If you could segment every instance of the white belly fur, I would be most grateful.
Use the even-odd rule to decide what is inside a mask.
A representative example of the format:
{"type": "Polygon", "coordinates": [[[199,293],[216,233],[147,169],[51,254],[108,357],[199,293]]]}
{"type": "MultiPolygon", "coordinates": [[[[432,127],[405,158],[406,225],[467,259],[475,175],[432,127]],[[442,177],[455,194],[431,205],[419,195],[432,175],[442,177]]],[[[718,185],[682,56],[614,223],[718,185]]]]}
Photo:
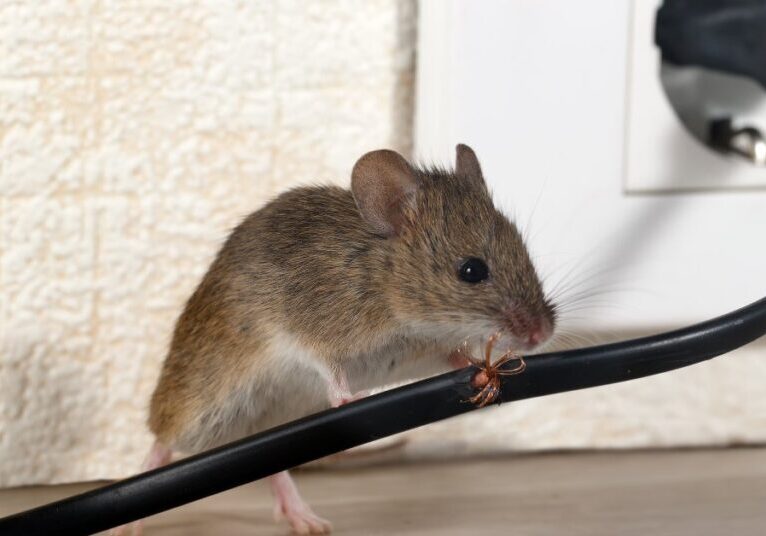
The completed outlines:
{"type": "Polygon", "coordinates": [[[236,440],[294,419],[325,409],[329,407],[326,375],[328,371],[322,371],[322,362],[306,348],[298,345],[294,338],[278,332],[261,355],[254,359],[251,372],[238,389],[232,390],[217,406],[208,408],[197,418],[188,431],[181,436],[173,447],[181,452],[196,453],[236,440]]]}
{"type": "MultiPolygon", "coordinates": [[[[268,346],[266,353],[253,360],[253,371],[241,387],[228,394],[221,403],[204,411],[188,432],[182,435],[173,447],[185,453],[201,452],[298,418],[329,408],[328,386],[332,373],[324,361],[287,332],[276,332],[268,346]]],[[[344,366],[352,391],[374,388],[409,379],[422,377],[447,370],[446,356],[441,354],[437,356],[419,355],[416,359],[405,340],[395,344],[389,344],[375,351],[344,360],[344,366]]]]}

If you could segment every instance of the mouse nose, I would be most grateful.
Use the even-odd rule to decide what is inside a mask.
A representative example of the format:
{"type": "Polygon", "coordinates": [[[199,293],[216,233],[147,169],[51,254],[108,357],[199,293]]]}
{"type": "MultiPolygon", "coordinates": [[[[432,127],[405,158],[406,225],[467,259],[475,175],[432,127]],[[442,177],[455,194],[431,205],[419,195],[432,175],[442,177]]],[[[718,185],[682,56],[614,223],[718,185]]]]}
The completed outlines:
{"type": "Polygon", "coordinates": [[[521,344],[525,346],[529,349],[533,348],[548,340],[552,333],[552,322],[548,320],[545,316],[534,314],[527,311],[516,308],[517,309],[509,309],[507,313],[508,323],[510,330],[521,344]]]}
{"type": "Polygon", "coordinates": [[[541,326],[529,332],[526,343],[531,346],[536,346],[545,341],[548,337],[546,331],[541,326]]]}
{"type": "Polygon", "coordinates": [[[533,348],[548,340],[552,333],[552,326],[546,319],[542,318],[534,320],[529,323],[528,328],[525,332],[522,338],[529,348],[533,348]]]}

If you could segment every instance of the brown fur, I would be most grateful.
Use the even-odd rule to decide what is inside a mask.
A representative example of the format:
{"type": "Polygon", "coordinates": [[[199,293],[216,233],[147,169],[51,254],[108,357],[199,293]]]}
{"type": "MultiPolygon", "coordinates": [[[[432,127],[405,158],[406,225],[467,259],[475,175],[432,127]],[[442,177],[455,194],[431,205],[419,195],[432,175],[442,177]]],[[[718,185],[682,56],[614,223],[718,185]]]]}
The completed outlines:
{"type": "MultiPolygon", "coordinates": [[[[459,145],[457,171],[409,168],[416,192],[399,192],[396,185],[380,189],[369,166],[364,167],[367,181],[356,181],[354,192],[336,187],[307,187],[288,191],[245,219],[228,238],[179,318],[159,382],[151,401],[149,425],[160,441],[173,446],[186,434],[202,433],[201,423],[218,415],[211,408],[223,408],[234,392],[254,384],[252,404],[262,408],[254,411],[249,432],[328,406],[316,393],[303,393],[300,378],[293,380],[275,364],[290,357],[277,346],[286,332],[330,370],[353,370],[356,380],[383,367],[392,372],[409,361],[442,359],[444,367],[451,347],[468,334],[463,333],[472,322],[500,326],[516,319],[516,329],[524,331],[522,318],[542,318],[552,326],[555,319],[518,231],[493,205],[473,151],[459,145]],[[485,259],[490,268],[490,280],[469,285],[456,276],[460,260],[473,256],[485,259]],[[441,338],[417,329],[420,325],[455,331],[455,337],[441,338]],[[383,198],[368,202],[374,215],[363,219],[359,208],[376,192],[384,191],[383,198]],[[305,403],[286,410],[282,401],[305,397],[305,403]]],[[[389,166],[402,173],[401,161],[383,156],[372,160],[385,177],[389,166]]],[[[235,439],[221,432],[220,441],[235,439]]]]}

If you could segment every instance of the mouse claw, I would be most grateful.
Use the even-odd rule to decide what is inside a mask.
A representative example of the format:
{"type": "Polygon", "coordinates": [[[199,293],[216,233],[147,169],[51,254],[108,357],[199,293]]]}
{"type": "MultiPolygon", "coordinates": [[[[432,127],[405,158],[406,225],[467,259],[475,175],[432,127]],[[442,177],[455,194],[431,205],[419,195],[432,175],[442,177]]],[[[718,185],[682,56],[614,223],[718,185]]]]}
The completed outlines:
{"type": "Polygon", "coordinates": [[[312,534],[327,534],[331,532],[332,526],[330,522],[315,514],[306,503],[299,501],[300,502],[279,503],[275,504],[274,511],[274,519],[278,522],[285,521],[290,525],[291,531],[295,534],[305,535],[312,534]]]}

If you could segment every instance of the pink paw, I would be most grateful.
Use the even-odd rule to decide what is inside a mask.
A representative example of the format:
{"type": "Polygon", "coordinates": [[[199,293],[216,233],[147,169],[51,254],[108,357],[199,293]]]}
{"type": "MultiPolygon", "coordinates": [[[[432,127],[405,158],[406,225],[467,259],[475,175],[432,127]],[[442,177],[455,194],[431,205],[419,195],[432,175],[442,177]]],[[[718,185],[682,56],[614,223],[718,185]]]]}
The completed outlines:
{"type": "Polygon", "coordinates": [[[456,370],[468,367],[471,363],[466,356],[464,352],[459,349],[450,353],[448,358],[448,362],[451,368],[456,370]]]}
{"type": "Polygon", "coordinates": [[[279,504],[275,505],[274,514],[276,521],[284,519],[288,522],[292,530],[296,534],[304,535],[315,534],[327,534],[331,532],[332,526],[330,522],[316,515],[307,504],[301,502],[297,504],[279,504]]]}
{"type": "Polygon", "coordinates": [[[346,404],[362,399],[368,395],[368,391],[361,391],[354,394],[352,394],[349,392],[337,392],[331,393],[330,397],[331,407],[339,407],[346,404]]]}

